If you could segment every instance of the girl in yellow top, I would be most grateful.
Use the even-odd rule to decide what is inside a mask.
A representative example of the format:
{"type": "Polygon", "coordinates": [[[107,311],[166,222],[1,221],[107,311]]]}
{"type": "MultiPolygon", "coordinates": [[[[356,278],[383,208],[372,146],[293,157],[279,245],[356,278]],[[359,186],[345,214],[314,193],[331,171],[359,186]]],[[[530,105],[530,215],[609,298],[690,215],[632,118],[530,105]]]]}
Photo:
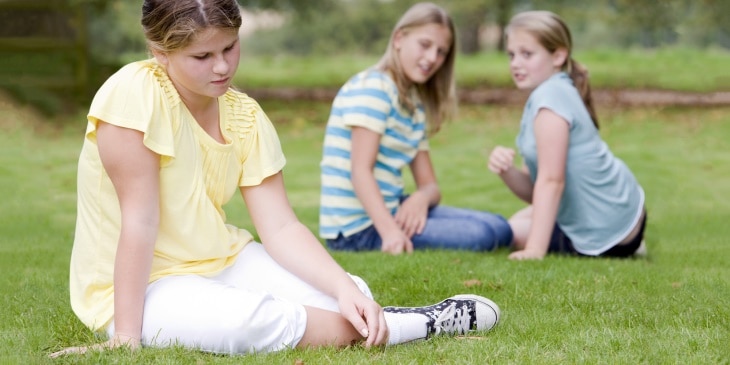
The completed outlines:
{"type": "Polygon", "coordinates": [[[274,128],[256,101],[230,87],[240,56],[238,32],[242,20],[236,0],[145,0],[142,11],[142,23],[153,59],[128,64],[107,80],[93,99],[78,168],[78,216],[71,262],[70,287],[72,308],[82,322],[95,331],[105,332],[110,338],[104,343],[63,349],[52,356],[118,347],[181,345],[206,351],[232,354],[272,351],[298,346],[343,345],[363,341],[365,346],[402,343],[440,333],[456,333],[491,328],[498,320],[499,308],[488,299],[472,295],[454,296],[432,306],[402,309],[377,305],[363,279],[348,275],[328,254],[316,237],[296,219],[287,199],[281,170],[286,163],[274,128]],[[237,191],[241,192],[262,243],[253,242],[251,233],[227,224],[222,207],[237,191]]]}

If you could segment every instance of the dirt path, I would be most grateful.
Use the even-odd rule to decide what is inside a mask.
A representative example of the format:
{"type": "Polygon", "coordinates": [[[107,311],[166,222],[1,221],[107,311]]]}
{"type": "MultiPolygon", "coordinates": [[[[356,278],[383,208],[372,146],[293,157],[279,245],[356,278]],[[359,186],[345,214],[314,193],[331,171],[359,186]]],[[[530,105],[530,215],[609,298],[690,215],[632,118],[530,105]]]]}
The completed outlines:
{"type": "MultiPolygon", "coordinates": [[[[660,90],[594,90],[593,94],[596,104],[614,106],[730,106],[730,91],[707,93],[695,93],[660,90]]],[[[257,99],[303,100],[308,101],[330,101],[335,97],[337,90],[321,88],[309,89],[285,88],[273,88],[271,89],[261,89],[245,90],[249,95],[257,99]]],[[[459,92],[460,102],[474,104],[522,104],[527,96],[525,92],[513,89],[464,89],[459,92]]]]}

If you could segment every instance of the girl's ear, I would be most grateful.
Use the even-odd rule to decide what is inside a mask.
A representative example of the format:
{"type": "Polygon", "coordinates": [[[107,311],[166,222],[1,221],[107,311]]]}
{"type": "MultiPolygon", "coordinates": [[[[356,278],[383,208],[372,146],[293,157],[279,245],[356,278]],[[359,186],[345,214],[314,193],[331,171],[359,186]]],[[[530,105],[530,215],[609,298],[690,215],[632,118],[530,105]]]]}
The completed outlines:
{"type": "Polygon", "coordinates": [[[401,46],[401,42],[404,35],[403,30],[398,30],[393,36],[393,46],[395,50],[400,50],[401,46]]]}
{"type": "Polygon", "coordinates": [[[552,53],[553,65],[555,67],[558,69],[561,69],[568,59],[569,53],[567,49],[562,47],[557,49],[552,53]]]}
{"type": "Polygon", "coordinates": [[[168,62],[168,58],[166,53],[156,50],[152,50],[151,52],[157,61],[164,66],[167,66],[168,62]]]}

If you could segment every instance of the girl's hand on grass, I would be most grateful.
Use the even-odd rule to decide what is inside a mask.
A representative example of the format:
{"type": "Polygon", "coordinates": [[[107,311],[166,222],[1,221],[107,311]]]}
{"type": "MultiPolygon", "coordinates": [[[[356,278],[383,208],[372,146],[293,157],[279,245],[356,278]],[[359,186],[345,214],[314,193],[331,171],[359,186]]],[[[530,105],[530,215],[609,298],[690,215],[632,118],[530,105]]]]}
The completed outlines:
{"type": "Polygon", "coordinates": [[[140,347],[140,340],[135,337],[121,334],[117,334],[106,342],[87,346],[69,347],[53,353],[48,356],[51,358],[56,358],[71,354],[83,354],[89,351],[100,351],[109,350],[121,347],[127,347],[134,351],[140,347]]]}
{"type": "Polygon", "coordinates": [[[514,166],[514,158],[516,153],[514,149],[501,146],[497,146],[491,152],[487,166],[490,171],[496,174],[500,175],[502,174],[514,166]]]}
{"type": "Polygon", "coordinates": [[[521,250],[513,252],[508,256],[509,259],[514,260],[540,260],[544,258],[545,252],[537,250],[530,250],[524,249],[526,250],[521,250]]]}

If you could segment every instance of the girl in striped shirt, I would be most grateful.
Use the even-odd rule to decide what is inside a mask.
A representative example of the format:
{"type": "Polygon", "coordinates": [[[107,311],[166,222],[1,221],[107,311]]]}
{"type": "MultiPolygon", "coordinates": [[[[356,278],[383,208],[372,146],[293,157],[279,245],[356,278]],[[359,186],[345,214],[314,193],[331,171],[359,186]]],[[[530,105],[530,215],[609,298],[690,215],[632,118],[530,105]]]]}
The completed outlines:
{"type": "Polygon", "coordinates": [[[485,251],[509,245],[512,239],[511,228],[502,216],[492,213],[439,205],[441,195],[429,153],[428,137],[438,131],[443,122],[451,118],[456,108],[454,79],[455,39],[454,24],[445,10],[431,3],[418,3],[410,8],[401,18],[392,32],[386,52],[377,64],[355,75],[341,88],[333,102],[325,136],[321,173],[320,236],[325,239],[329,248],[336,250],[379,250],[393,254],[411,252],[415,249],[455,249],[485,251]],[[417,189],[408,195],[405,191],[401,170],[410,168],[417,189]]]}

